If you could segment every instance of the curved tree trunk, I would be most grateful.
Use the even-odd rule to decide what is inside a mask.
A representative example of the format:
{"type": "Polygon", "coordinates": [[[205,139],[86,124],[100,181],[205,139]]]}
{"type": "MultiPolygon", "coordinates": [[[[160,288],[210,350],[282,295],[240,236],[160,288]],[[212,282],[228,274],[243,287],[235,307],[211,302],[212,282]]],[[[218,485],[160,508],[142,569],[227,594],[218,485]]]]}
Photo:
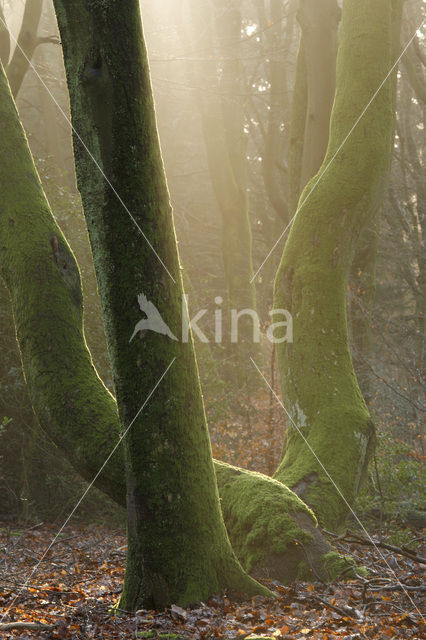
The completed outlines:
{"type": "MultiPolygon", "coordinates": [[[[73,255],[52,215],[45,197],[15,108],[10,96],[6,77],[1,77],[1,123],[3,132],[0,141],[0,182],[8,187],[3,189],[0,213],[0,272],[11,297],[15,326],[25,376],[32,404],[40,422],[58,446],[65,450],[70,461],[85,479],[91,480],[102,464],[119,437],[116,403],[97,375],[85,343],[82,324],[82,296],[79,270],[73,255]],[[91,464],[82,463],[83,451],[91,464]]],[[[99,486],[117,501],[121,495],[117,488],[121,481],[122,470],[109,467],[107,476],[99,477],[99,486]]]]}
{"type": "MultiPolygon", "coordinates": [[[[393,29],[391,4],[386,0],[345,0],[343,8],[342,37],[338,57],[336,96],[332,115],[329,146],[320,172],[328,168],[296,218],[284,251],[275,286],[275,305],[290,310],[294,319],[294,344],[279,344],[278,353],[284,403],[293,421],[289,426],[281,464],[274,476],[291,488],[312,507],[321,523],[329,528],[336,528],[343,522],[356,495],[374,443],[374,428],[357,383],[349,351],[346,315],[346,289],[353,253],[359,236],[382,199],[388,174],[393,128],[392,80],[387,81],[345,144],[344,149],[328,167],[330,161],[392,66],[393,29]]],[[[311,190],[315,177],[301,195],[301,202],[311,190]]]]}

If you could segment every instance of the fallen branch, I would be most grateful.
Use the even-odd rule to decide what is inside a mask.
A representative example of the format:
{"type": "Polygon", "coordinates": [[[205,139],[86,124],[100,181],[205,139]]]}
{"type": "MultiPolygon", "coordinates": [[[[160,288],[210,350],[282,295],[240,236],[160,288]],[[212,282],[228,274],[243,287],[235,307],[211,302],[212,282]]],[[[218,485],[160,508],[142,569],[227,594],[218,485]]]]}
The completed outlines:
{"type": "Polygon", "coordinates": [[[14,622],[10,623],[4,623],[0,624],[0,630],[4,631],[7,630],[21,629],[38,630],[51,630],[55,629],[57,625],[50,625],[42,623],[18,622],[14,622]]]}

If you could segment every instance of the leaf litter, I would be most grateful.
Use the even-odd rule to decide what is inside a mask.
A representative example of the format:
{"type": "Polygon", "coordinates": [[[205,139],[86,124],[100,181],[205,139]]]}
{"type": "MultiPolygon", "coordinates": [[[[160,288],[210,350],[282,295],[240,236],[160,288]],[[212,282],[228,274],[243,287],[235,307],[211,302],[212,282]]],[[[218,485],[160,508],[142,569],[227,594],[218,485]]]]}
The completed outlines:
{"type": "Polygon", "coordinates": [[[220,594],[186,609],[174,604],[164,612],[144,610],[131,614],[113,609],[121,593],[125,564],[126,540],[124,532],[91,526],[67,527],[43,559],[43,554],[56,533],[53,527],[41,525],[24,530],[16,530],[5,524],[0,529],[0,600],[1,614],[0,637],[23,640],[32,639],[86,640],[101,639],[121,640],[132,638],[167,640],[205,640],[212,639],[235,640],[270,638],[277,640],[301,639],[316,640],[419,640],[425,637],[423,613],[426,588],[422,581],[424,565],[408,555],[398,554],[398,548],[381,550],[382,556],[374,549],[351,536],[339,538],[336,544],[342,552],[352,555],[369,570],[369,577],[329,584],[300,582],[286,587],[273,580],[264,583],[278,594],[275,600],[257,596],[246,601],[232,599],[232,594],[220,594]]]}

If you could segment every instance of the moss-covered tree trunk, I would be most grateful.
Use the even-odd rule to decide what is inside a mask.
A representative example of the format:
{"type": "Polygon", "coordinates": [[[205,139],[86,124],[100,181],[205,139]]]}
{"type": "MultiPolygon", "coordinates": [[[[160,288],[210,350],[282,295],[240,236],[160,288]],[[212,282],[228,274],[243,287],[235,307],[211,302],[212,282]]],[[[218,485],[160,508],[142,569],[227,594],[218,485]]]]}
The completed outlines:
{"type": "MultiPolygon", "coordinates": [[[[290,310],[294,319],[294,343],[279,345],[278,353],[284,403],[293,421],[289,425],[281,463],[275,477],[286,484],[311,505],[320,521],[327,527],[336,528],[342,523],[355,497],[374,443],[374,428],[357,383],[349,351],[346,315],[346,290],[352,257],[359,235],[382,199],[388,174],[393,128],[392,80],[388,79],[336,158],[328,168],[296,218],[284,251],[275,286],[275,305],[290,310]]],[[[341,144],[392,67],[393,34],[392,5],[388,0],[345,0],[343,6],[342,32],[338,58],[336,96],[332,114],[329,144],[322,168],[328,165],[341,144]]],[[[310,181],[301,196],[301,203],[313,185],[310,181]]]]}
{"type": "MultiPolygon", "coordinates": [[[[17,337],[26,381],[32,404],[40,422],[56,444],[65,450],[71,462],[84,478],[92,480],[118,439],[118,426],[115,400],[103,385],[96,373],[84,339],[82,324],[82,296],[79,270],[72,253],[51,213],[27,145],[26,139],[9,92],[7,81],[2,71],[0,87],[1,93],[0,182],[3,186],[0,210],[0,274],[10,293],[17,337]]],[[[108,476],[99,476],[98,485],[119,501],[122,468],[108,467],[108,476]]]]}
{"type": "MultiPolygon", "coordinates": [[[[380,231],[381,205],[380,202],[377,211],[371,215],[371,219],[360,235],[354,253],[349,281],[350,296],[349,301],[349,315],[348,320],[351,350],[354,368],[361,391],[368,406],[373,397],[372,372],[368,359],[371,354],[372,339],[371,330],[373,308],[376,292],[376,265],[378,238],[380,231]]],[[[403,0],[394,0],[392,4],[392,26],[393,30],[392,45],[392,60],[396,60],[400,53],[400,41],[401,19],[403,0]]],[[[396,112],[397,90],[397,73],[392,75],[392,85],[393,111],[396,112]]]]}
{"type": "Polygon", "coordinates": [[[131,340],[134,329],[143,316],[138,305],[138,295],[143,294],[155,305],[172,332],[181,338],[182,287],[173,221],[158,139],[148,65],[137,0],[103,2],[54,0],[63,46],[75,136],[74,143],[78,184],[82,197],[93,254],[105,324],[122,432],[127,434],[124,440],[126,466],[128,551],[125,581],[119,607],[133,611],[140,607],[162,607],[175,603],[184,605],[204,599],[225,588],[248,594],[268,592],[244,573],[231,548],[221,514],[206,423],[192,341],[176,340],[152,331],[140,332],[131,340]],[[126,43],[120,49],[116,42],[126,43]]]}

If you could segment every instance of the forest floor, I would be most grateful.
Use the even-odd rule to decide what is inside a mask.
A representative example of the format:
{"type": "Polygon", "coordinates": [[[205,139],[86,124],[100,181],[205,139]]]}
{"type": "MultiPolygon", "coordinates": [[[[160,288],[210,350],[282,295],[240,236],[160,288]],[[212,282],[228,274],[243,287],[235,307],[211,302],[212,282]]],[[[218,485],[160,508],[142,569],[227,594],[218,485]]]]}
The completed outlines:
{"type": "Polygon", "coordinates": [[[110,608],[118,601],[124,575],[126,540],[124,532],[91,526],[67,527],[54,542],[56,531],[53,527],[42,525],[20,530],[0,523],[0,637],[24,640],[28,638],[92,640],[97,639],[157,638],[163,640],[223,638],[232,639],[260,638],[326,640],[380,640],[425,638],[422,611],[426,589],[422,582],[422,563],[393,551],[337,541],[340,550],[352,555],[370,571],[369,578],[329,584],[299,582],[287,588],[274,582],[267,583],[279,596],[274,600],[257,597],[245,602],[231,602],[224,594],[186,610],[174,605],[164,613],[142,610],[133,615],[123,613],[114,615],[110,608]]]}

